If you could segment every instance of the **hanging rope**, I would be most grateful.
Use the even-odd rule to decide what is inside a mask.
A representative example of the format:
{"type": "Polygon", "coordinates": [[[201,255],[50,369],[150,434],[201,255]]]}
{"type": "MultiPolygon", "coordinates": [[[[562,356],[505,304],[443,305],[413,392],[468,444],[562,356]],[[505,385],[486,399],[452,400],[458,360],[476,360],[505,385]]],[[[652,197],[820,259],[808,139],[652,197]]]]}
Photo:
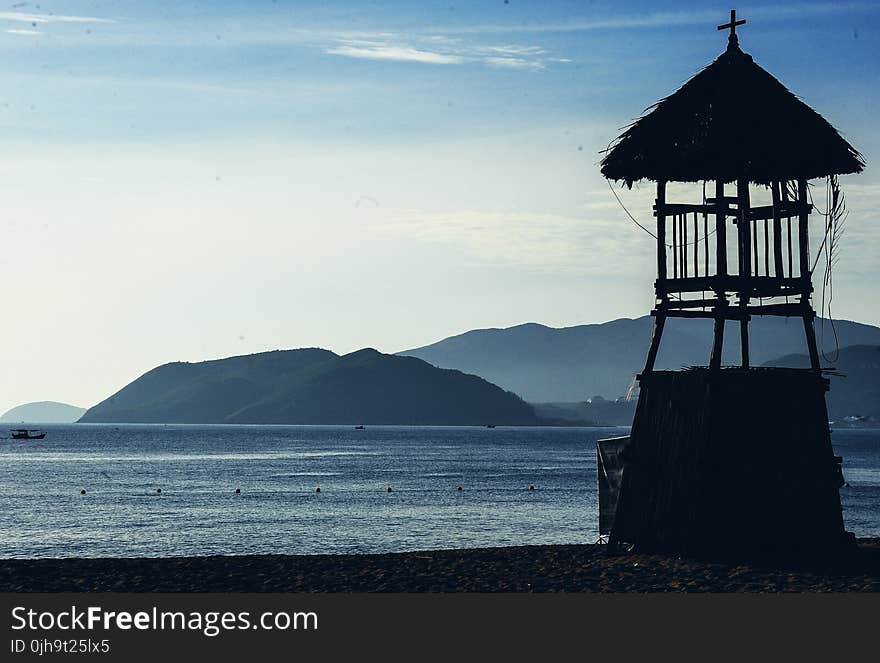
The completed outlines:
{"type": "MultiPolygon", "coordinates": [[[[819,255],[824,254],[825,262],[823,277],[820,316],[820,343],[823,358],[830,363],[838,362],[840,349],[839,339],[832,312],[833,290],[833,269],[839,258],[840,244],[843,234],[848,213],[845,202],[845,198],[841,189],[836,174],[826,178],[825,236],[819,250],[819,255]],[[824,333],[826,317],[829,323],[834,338],[835,348],[833,360],[825,354],[824,333]]],[[[811,272],[815,270],[816,263],[811,272]]]]}

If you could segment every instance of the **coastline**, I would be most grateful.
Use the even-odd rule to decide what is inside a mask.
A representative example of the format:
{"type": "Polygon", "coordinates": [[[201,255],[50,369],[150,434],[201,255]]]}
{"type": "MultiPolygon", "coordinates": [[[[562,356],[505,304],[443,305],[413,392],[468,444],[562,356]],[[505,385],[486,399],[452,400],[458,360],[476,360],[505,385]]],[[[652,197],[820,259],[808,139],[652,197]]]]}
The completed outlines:
{"type": "Polygon", "coordinates": [[[818,564],[720,562],[652,554],[612,553],[603,545],[558,545],[423,551],[377,554],[311,555],[277,555],[135,558],[0,559],[0,592],[485,592],[743,592],[752,593],[803,592],[880,592],[880,538],[858,540],[858,549],[844,559],[818,564]]]}

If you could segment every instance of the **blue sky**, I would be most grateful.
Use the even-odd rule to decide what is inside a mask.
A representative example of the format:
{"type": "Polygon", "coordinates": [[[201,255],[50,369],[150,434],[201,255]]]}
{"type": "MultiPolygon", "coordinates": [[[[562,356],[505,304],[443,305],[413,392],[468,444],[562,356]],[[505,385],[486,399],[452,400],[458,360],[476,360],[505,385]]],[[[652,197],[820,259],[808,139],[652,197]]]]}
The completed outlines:
{"type": "MultiPolygon", "coordinates": [[[[56,399],[89,406],[156,364],[316,344],[342,353],[366,346],[396,352],[472,328],[534,321],[560,326],[642,315],[652,307],[652,240],[629,223],[597,172],[598,152],[648,105],[671,92],[724,49],[727,38],[713,28],[728,17],[729,3],[559,2],[8,2],[0,7],[0,137],[7,311],[31,316],[29,325],[5,324],[0,332],[0,408],[29,400],[56,399]]],[[[851,213],[835,278],[835,315],[880,324],[876,292],[880,238],[873,211],[880,202],[880,182],[872,159],[880,150],[874,118],[880,97],[880,3],[870,2],[755,3],[736,7],[748,23],[738,30],[744,50],[832,122],[869,160],[866,173],[843,179],[851,213]]],[[[650,185],[621,194],[636,218],[650,219],[650,185]]]]}

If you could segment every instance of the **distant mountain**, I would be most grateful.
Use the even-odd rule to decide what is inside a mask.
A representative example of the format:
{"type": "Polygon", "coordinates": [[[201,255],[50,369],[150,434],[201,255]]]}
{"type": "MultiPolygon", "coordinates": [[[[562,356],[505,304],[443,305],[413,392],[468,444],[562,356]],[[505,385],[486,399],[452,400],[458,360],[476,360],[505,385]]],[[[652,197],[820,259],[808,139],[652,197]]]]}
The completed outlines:
{"type": "MultiPolygon", "coordinates": [[[[562,328],[552,328],[533,323],[502,329],[473,330],[424,347],[403,351],[400,355],[417,357],[437,366],[472,373],[519,395],[529,402],[568,402],[583,401],[597,394],[612,399],[625,394],[635,374],[642,370],[651,335],[652,317],[645,316],[637,319],[620,319],[605,323],[562,328]]],[[[712,320],[670,319],[666,324],[656,368],[675,369],[688,365],[706,365],[712,342],[712,320]]],[[[750,357],[755,365],[786,355],[805,351],[804,331],[800,318],[755,317],[750,326],[750,357]]],[[[880,344],[880,328],[849,321],[835,320],[840,346],[880,344]]],[[[740,350],[738,324],[727,323],[723,361],[728,364],[738,363],[740,350]]],[[[833,336],[828,322],[824,326],[824,346],[833,350],[833,336]]],[[[816,319],[817,330],[821,327],[821,320],[816,319]]]]}
{"type": "MultiPolygon", "coordinates": [[[[872,423],[876,425],[880,420],[880,345],[860,345],[842,348],[837,357],[831,356],[834,361],[828,363],[837,369],[838,375],[831,375],[831,388],[826,397],[830,419],[838,423],[872,423]]],[[[809,357],[803,354],[796,354],[783,357],[765,364],[771,366],[809,367],[809,357]]]]}
{"type": "Polygon", "coordinates": [[[269,352],[196,363],[171,363],[153,369],[82,415],[80,422],[147,423],[383,424],[436,425],[541,424],[532,407],[516,396],[476,376],[435,367],[419,359],[382,354],[371,348],[340,356],[321,348],[269,352]]]}
{"type": "Polygon", "coordinates": [[[59,402],[43,401],[19,405],[9,410],[0,417],[0,422],[9,423],[74,423],[85,413],[86,409],[59,402]]]}

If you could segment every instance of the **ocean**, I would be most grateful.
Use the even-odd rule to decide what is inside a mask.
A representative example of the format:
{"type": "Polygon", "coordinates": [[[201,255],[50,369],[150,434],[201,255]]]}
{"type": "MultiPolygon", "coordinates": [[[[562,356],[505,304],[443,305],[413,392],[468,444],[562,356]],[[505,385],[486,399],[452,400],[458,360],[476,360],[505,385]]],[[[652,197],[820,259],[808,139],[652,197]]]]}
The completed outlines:
{"type": "MultiPolygon", "coordinates": [[[[0,513],[0,557],[116,557],[266,554],[362,553],[511,545],[593,543],[598,537],[595,440],[625,433],[625,429],[591,428],[425,427],[273,426],[93,425],[47,426],[48,436],[40,441],[0,440],[0,486],[4,503],[0,513]]],[[[846,527],[860,537],[880,535],[880,429],[839,429],[832,434],[836,453],[844,456],[844,474],[850,486],[841,489],[846,527]]]]}

